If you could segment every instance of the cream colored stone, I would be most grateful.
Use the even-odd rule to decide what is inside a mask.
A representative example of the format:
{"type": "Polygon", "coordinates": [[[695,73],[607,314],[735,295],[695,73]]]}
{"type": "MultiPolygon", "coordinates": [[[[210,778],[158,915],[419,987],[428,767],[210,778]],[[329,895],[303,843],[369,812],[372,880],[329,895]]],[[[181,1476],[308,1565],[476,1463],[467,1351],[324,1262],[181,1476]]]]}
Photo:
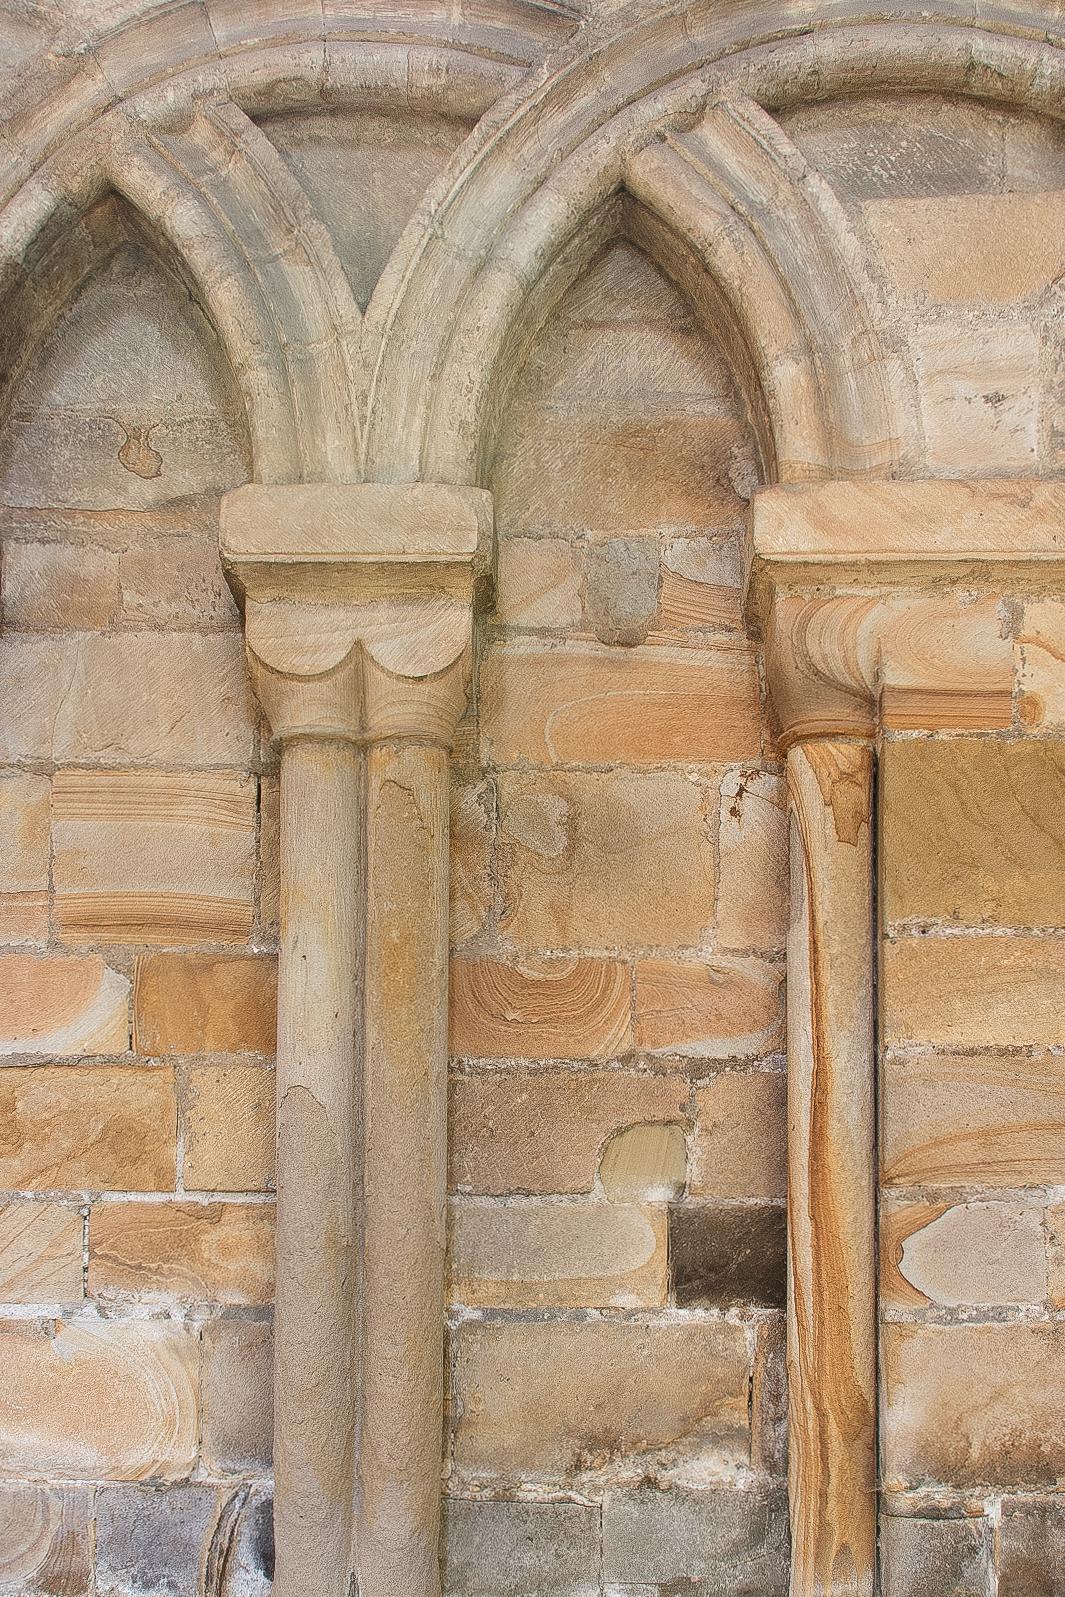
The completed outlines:
{"type": "Polygon", "coordinates": [[[129,981],[95,955],[46,957],[27,954],[0,954],[0,1055],[32,1054],[61,1056],[102,1055],[126,1052],[129,1045],[129,981]]]}
{"type": "Polygon", "coordinates": [[[881,1295],[889,1303],[904,1307],[965,1307],[985,1305],[1042,1304],[1047,1296],[1047,1259],[1041,1210],[1033,1205],[998,1202],[958,1204],[885,1204],[881,1210],[882,1267],[881,1295]]]}
{"type": "Polygon", "coordinates": [[[784,785],[779,778],[767,772],[742,770],[728,773],[722,780],[717,925],[718,945],[725,949],[775,950],[783,945],[788,911],[787,834],[784,785]]]}
{"type": "Polygon", "coordinates": [[[104,630],[116,621],[121,602],[117,557],[113,552],[85,544],[73,545],[12,542],[5,544],[4,577],[4,601],[5,623],[13,627],[48,630],[104,630]]]}
{"type": "Polygon", "coordinates": [[[662,559],[659,624],[664,630],[681,632],[706,628],[736,630],[742,627],[741,599],[744,573],[741,551],[737,540],[677,539],[664,546],[662,559]]]}
{"type": "Polygon", "coordinates": [[[1049,1280],[1048,1293],[1049,1303],[1056,1308],[1065,1308],[1065,1206],[1054,1204],[1047,1212],[1046,1218],[1048,1249],[1047,1259],[1049,1280]]]}
{"type": "Polygon", "coordinates": [[[459,1477],[503,1482],[520,1479],[555,1483],[635,1478],[686,1467],[696,1470],[727,1469],[748,1457],[748,1358],[741,1326],[722,1322],[654,1324],[591,1322],[466,1323],[460,1328],[454,1393],[459,1405],[454,1460],[459,1477]]]}
{"type": "Polygon", "coordinates": [[[706,1059],[754,1056],[771,1052],[782,1042],[783,1007],[781,970],[768,962],[751,958],[716,958],[702,962],[658,959],[640,961],[636,968],[636,1046],[658,1054],[676,1053],[706,1059]]]}
{"type": "Polygon", "coordinates": [[[449,1249],[451,1301],[471,1306],[636,1308],[663,1305],[666,1297],[666,1211],[617,1203],[554,1201],[505,1202],[463,1199],[452,1201],[449,1249]]]}
{"type": "Polygon", "coordinates": [[[177,1114],[172,1072],[164,1067],[42,1066],[10,1067],[0,1072],[0,1102],[5,1130],[0,1149],[0,1190],[92,1189],[158,1191],[174,1187],[177,1114]]]}
{"type": "Polygon", "coordinates": [[[504,775],[500,780],[501,871],[504,895],[502,931],[521,947],[540,949],[579,947],[688,946],[702,941],[713,919],[715,799],[704,787],[680,775],[618,772],[606,774],[553,773],[539,776],[504,775]]]}
{"type": "Polygon", "coordinates": [[[1055,600],[1045,599],[1026,604],[1019,638],[1020,666],[1018,676],[1020,695],[1019,709],[1022,721],[1034,731],[1065,731],[1065,604],[1055,600]]]}
{"type": "Polygon", "coordinates": [[[184,1146],[183,1180],[186,1190],[235,1192],[267,1190],[274,1184],[275,1152],[275,1072],[261,1066],[224,1063],[192,1067],[187,1073],[183,1112],[184,1146]]]}
{"type": "Polygon", "coordinates": [[[996,325],[937,324],[923,327],[914,337],[920,404],[930,470],[983,475],[1034,468],[1038,450],[1039,345],[1031,328],[1010,322],[996,325]]]}
{"type": "Polygon", "coordinates": [[[495,788],[489,781],[453,786],[451,796],[450,831],[450,934],[453,947],[478,939],[485,932],[495,907],[496,879],[493,860],[497,802],[495,788]]]}
{"type": "Polygon", "coordinates": [[[576,626],[581,620],[580,569],[576,551],[571,543],[562,539],[509,538],[500,542],[495,613],[500,622],[511,627],[556,629],[576,626]]]}
{"type": "Polygon", "coordinates": [[[0,1354],[11,1399],[5,1405],[0,1430],[0,1471],[27,1479],[183,1480],[193,1468],[197,1450],[199,1343],[195,1328],[172,1321],[119,1320],[107,1321],[79,1317],[43,1325],[22,1321],[0,1325],[0,1354]]]}
{"type": "Polygon", "coordinates": [[[20,774],[5,774],[0,779],[0,941],[42,943],[47,939],[49,916],[49,840],[50,784],[47,778],[20,774]]]}
{"type": "Polygon", "coordinates": [[[695,1091],[696,1129],[693,1145],[691,1192],[697,1196],[733,1198],[778,1198],[786,1194],[786,1150],[787,1144],[786,1079],[781,1073],[724,1071],[695,1091]]]}
{"type": "Polygon", "coordinates": [[[968,937],[910,937],[886,944],[883,953],[883,998],[884,1040],[889,1044],[931,1044],[955,1049],[1027,1045],[1040,1046],[1065,1044],[1065,1014],[1059,1001],[1065,976],[1065,943],[1048,937],[984,935],[968,937]]]}
{"type": "Polygon", "coordinates": [[[943,303],[999,303],[1020,301],[1039,293],[1065,271],[1065,193],[1056,190],[1042,193],[970,194],[871,201],[864,208],[865,217],[895,283],[904,293],[943,303]]]}
{"type": "Polygon", "coordinates": [[[688,1153],[684,1126],[675,1124],[647,1123],[623,1128],[612,1135],[603,1149],[599,1164],[599,1181],[605,1198],[615,1202],[660,1202],[682,1195],[687,1181],[688,1153]]]}
{"type": "Polygon", "coordinates": [[[95,1206],[90,1217],[88,1284],[89,1296],[103,1300],[132,1294],[239,1304],[269,1302],[273,1293],[273,1208],[265,1204],[112,1203],[95,1206]]]}
{"type": "Polygon", "coordinates": [[[68,943],[129,942],[138,943],[243,942],[252,928],[255,861],[256,800],[254,780],[229,773],[174,775],[168,773],[59,771],[53,781],[53,869],[58,930],[68,943]]]}
{"type": "Polygon", "coordinates": [[[93,1570],[92,1488],[84,1486],[42,1486],[14,1483],[0,1484],[0,1580],[14,1591],[45,1592],[50,1597],[80,1597],[92,1588],[93,1570]]]}
{"type": "Polygon", "coordinates": [[[8,1303],[75,1303],[83,1298],[83,1217],[79,1208],[43,1203],[24,1202],[0,1205],[0,1301],[8,1303]]]}
{"type": "Polygon", "coordinates": [[[280,908],[280,795],[279,782],[276,777],[265,776],[260,779],[259,798],[259,821],[260,919],[263,930],[269,935],[278,932],[280,908]]]}

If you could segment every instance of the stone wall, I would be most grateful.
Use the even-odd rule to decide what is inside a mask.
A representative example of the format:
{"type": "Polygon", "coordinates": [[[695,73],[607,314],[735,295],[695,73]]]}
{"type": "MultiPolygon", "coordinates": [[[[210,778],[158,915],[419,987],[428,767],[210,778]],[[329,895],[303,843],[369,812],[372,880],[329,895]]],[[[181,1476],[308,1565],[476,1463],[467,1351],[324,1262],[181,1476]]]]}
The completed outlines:
{"type": "MultiPolygon", "coordinates": [[[[637,200],[614,194],[524,333],[493,416],[483,478],[494,494],[497,544],[490,595],[479,614],[474,690],[453,758],[450,1146],[444,1569],[448,1597],[784,1597],[789,1583],[785,1369],[787,832],[784,769],[760,651],[743,613],[748,504],[768,469],[761,411],[728,308],[702,297],[637,200]]],[[[277,762],[247,683],[240,619],[217,557],[219,495],[256,473],[245,395],[195,284],[131,204],[95,194],[57,255],[74,262],[50,332],[15,390],[0,436],[0,1349],[0,1594],[18,1597],[260,1597],[270,1589],[275,997],[279,903],[277,762]]],[[[1061,1597],[1063,1426],[1065,932],[1065,609],[1058,593],[1001,591],[977,572],[971,598],[994,606],[1013,675],[996,733],[892,731],[881,740],[879,781],[882,1566],[884,1597],[1061,1597]]],[[[968,478],[1061,477],[1065,431],[1061,282],[1065,275],[1065,137],[1051,118],[948,93],[818,93],[777,112],[785,154],[853,250],[894,371],[899,475],[968,478]]],[[[391,256],[404,224],[452,159],[471,164],[565,34],[607,24],[607,4],[592,18],[553,10],[533,62],[504,59],[513,101],[484,114],[411,89],[406,112],[346,101],[323,68],[321,107],[276,106],[257,121],[331,240],[355,302],[381,325],[414,254],[391,256]]],[[[14,9],[9,69],[50,51],[32,7],[14,9]]]]}

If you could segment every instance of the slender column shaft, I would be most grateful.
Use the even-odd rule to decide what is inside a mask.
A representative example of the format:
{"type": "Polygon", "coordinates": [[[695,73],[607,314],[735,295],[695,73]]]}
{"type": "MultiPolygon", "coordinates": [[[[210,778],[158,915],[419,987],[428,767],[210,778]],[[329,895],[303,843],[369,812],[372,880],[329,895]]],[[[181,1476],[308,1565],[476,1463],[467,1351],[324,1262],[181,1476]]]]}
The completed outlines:
{"type": "Polygon", "coordinates": [[[357,1299],[356,1186],[356,1103],[360,925],[358,845],[363,756],[353,744],[339,739],[297,737],[283,742],[281,762],[281,912],[277,1076],[277,1276],[275,1378],[275,1597],[348,1597],[351,1564],[353,1451],[355,1444],[355,1334],[357,1299]]]}
{"type": "Polygon", "coordinates": [[[793,747],[787,756],[791,818],[792,916],[788,944],[789,1488],[793,1543],[791,1597],[874,1597],[876,1555],[876,1180],[873,943],[873,752],[862,744],[820,739],[793,747]]]}
{"type": "Polygon", "coordinates": [[[442,1337],[446,1224],[448,921],[448,761],[444,749],[414,742],[380,743],[369,750],[367,784],[367,866],[362,1383],[358,1553],[362,1597],[440,1597],[439,1534],[443,1389],[442,1337]]]}

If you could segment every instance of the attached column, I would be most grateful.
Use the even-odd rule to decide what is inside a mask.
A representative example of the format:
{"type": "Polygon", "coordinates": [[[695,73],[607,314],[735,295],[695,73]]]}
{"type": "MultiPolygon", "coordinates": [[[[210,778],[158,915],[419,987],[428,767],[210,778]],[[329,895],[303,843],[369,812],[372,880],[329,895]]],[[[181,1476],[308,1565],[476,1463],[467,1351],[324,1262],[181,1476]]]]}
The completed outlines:
{"type": "Polygon", "coordinates": [[[275,1597],[349,1597],[356,1577],[362,1597],[436,1597],[440,1588],[437,1552],[442,1428],[443,1276],[445,1238],[447,981],[447,750],[465,702],[470,656],[473,580],[490,526],[490,498],[478,491],[444,486],[320,485],[238,488],[223,500],[221,548],[228,577],[243,607],[251,677],[281,752],[281,929],[277,1073],[278,1177],[275,1391],[275,1597]]]}
{"type": "Polygon", "coordinates": [[[874,1597],[877,1499],[876,1178],[873,899],[873,753],[867,745],[824,739],[794,745],[787,754],[791,839],[791,922],[788,941],[788,1298],[789,1492],[792,1509],[792,1597],[874,1597]]]}

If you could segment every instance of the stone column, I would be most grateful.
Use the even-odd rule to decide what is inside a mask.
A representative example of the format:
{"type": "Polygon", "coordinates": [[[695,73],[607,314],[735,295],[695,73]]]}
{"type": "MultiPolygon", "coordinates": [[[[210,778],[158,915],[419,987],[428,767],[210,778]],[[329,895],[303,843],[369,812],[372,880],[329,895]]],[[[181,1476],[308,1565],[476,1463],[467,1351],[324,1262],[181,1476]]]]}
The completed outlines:
{"type": "Polygon", "coordinates": [[[319,485],[238,488],[223,499],[220,551],[242,609],[252,681],[281,752],[281,928],[277,1073],[278,1177],[275,1397],[275,1597],[349,1597],[356,1571],[363,1597],[434,1597],[440,1586],[437,1558],[442,1420],[443,1269],[445,1236],[447,983],[447,750],[465,703],[470,659],[473,581],[490,526],[490,499],[481,492],[441,486],[319,485]]]}
{"type": "Polygon", "coordinates": [[[789,1495],[792,1507],[792,1597],[873,1597],[875,1583],[877,1355],[876,1320],[876,1185],[873,891],[873,752],[867,745],[823,739],[793,745],[787,755],[791,850],[791,921],[787,947],[789,1495]]]}

